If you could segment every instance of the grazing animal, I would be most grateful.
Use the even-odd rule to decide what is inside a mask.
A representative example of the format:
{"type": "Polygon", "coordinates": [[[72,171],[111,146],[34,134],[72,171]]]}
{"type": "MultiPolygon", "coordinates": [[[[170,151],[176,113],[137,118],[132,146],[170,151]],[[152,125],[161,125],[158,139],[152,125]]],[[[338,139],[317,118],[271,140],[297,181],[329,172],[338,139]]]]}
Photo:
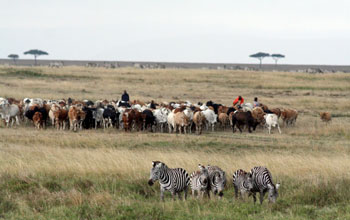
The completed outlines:
{"type": "Polygon", "coordinates": [[[175,196],[177,193],[180,200],[180,194],[183,190],[184,192],[184,199],[186,200],[187,196],[187,192],[188,186],[190,182],[190,179],[188,174],[187,171],[182,168],[176,168],[172,169],[168,167],[165,163],[158,161],[153,161],[152,163],[152,167],[150,173],[150,178],[148,182],[148,183],[151,187],[155,181],[159,180],[160,186],[160,197],[163,202],[164,200],[164,191],[170,191],[174,200],[175,200],[175,196]]]}
{"type": "Polygon", "coordinates": [[[96,130],[99,122],[102,126],[102,124],[104,120],[103,116],[104,110],[105,109],[98,107],[100,108],[98,108],[94,111],[93,112],[93,118],[95,122],[95,128],[96,130]]]}
{"type": "Polygon", "coordinates": [[[200,111],[196,111],[198,112],[195,112],[193,117],[193,121],[196,126],[196,132],[199,136],[202,132],[202,128],[205,123],[206,120],[204,114],[200,111]]]}
{"type": "Polygon", "coordinates": [[[281,185],[279,183],[275,185],[274,185],[272,180],[272,176],[269,170],[265,167],[260,166],[258,167],[254,167],[250,172],[253,184],[253,187],[250,192],[252,193],[254,201],[255,204],[256,200],[256,192],[260,193],[260,204],[262,204],[264,197],[267,191],[268,193],[268,198],[269,202],[275,203],[278,196],[278,189],[281,185]]]}
{"type": "Polygon", "coordinates": [[[215,124],[217,123],[217,116],[214,111],[210,109],[207,109],[201,112],[204,114],[204,115],[206,119],[207,131],[209,128],[210,125],[212,127],[212,131],[214,131],[215,124]]]}
{"type": "Polygon", "coordinates": [[[68,114],[70,125],[70,130],[77,131],[78,123],[78,119],[79,121],[78,115],[79,109],[75,106],[71,106],[69,110],[68,114]]]}
{"type": "Polygon", "coordinates": [[[125,132],[130,131],[131,131],[133,122],[134,122],[135,118],[135,110],[131,109],[127,109],[123,114],[122,118],[123,122],[123,127],[124,125],[125,132]]]}
{"type": "Polygon", "coordinates": [[[247,172],[241,169],[237,170],[233,173],[233,184],[235,192],[235,198],[238,198],[238,192],[240,196],[240,198],[243,198],[243,195],[250,192],[251,191],[253,187],[252,180],[250,173],[247,172]]]}
{"type": "Polygon", "coordinates": [[[151,110],[147,109],[142,112],[143,126],[143,128],[145,131],[149,129],[149,127],[152,133],[153,131],[153,125],[155,125],[156,121],[154,116],[151,110]]]}
{"type": "Polygon", "coordinates": [[[203,198],[205,193],[206,194],[208,195],[208,198],[210,198],[210,193],[209,195],[210,189],[209,174],[207,169],[206,167],[199,164],[199,171],[195,171],[191,174],[190,181],[192,192],[192,197],[196,196],[195,195],[195,192],[197,192],[197,196],[199,199],[200,193],[202,198],[203,198]]]}
{"type": "Polygon", "coordinates": [[[179,130],[180,135],[182,132],[182,127],[183,129],[185,134],[188,132],[186,131],[189,124],[189,118],[183,113],[185,112],[177,112],[179,113],[175,113],[174,117],[175,127],[175,132],[176,134],[178,128],[179,130]]]}
{"type": "Polygon", "coordinates": [[[320,117],[323,122],[327,122],[327,123],[331,121],[332,120],[331,115],[329,112],[320,112],[319,115],[320,113],[320,117]]]}
{"type": "Polygon", "coordinates": [[[298,112],[297,110],[289,109],[284,109],[281,113],[281,117],[283,121],[284,126],[293,125],[295,125],[297,117],[298,117],[298,112]]]}
{"type": "Polygon", "coordinates": [[[281,116],[281,109],[279,108],[272,108],[274,109],[269,109],[270,111],[271,112],[277,115],[279,119],[281,116]]]}
{"type": "Polygon", "coordinates": [[[226,176],[224,171],[220,168],[216,166],[211,166],[209,165],[205,168],[207,168],[209,174],[210,188],[211,192],[215,195],[219,194],[219,198],[222,198],[224,189],[226,185],[226,176]]]}
{"type": "Polygon", "coordinates": [[[171,111],[166,108],[163,107],[159,109],[155,109],[153,112],[154,117],[155,115],[155,119],[157,124],[160,128],[160,132],[163,133],[163,131],[164,127],[167,122],[167,117],[170,112],[171,111]]]}
{"type": "Polygon", "coordinates": [[[106,106],[103,112],[103,125],[104,129],[110,127],[116,126],[117,128],[117,124],[119,120],[119,116],[114,107],[112,106],[106,106]]]}
{"type": "Polygon", "coordinates": [[[68,111],[65,109],[59,109],[59,110],[54,112],[54,114],[57,130],[61,129],[64,130],[65,130],[66,124],[68,117],[68,111]]]}
{"type": "Polygon", "coordinates": [[[33,117],[33,121],[35,128],[39,129],[43,128],[43,117],[42,113],[37,111],[37,112],[34,113],[33,117]]]}
{"type": "Polygon", "coordinates": [[[225,130],[227,123],[228,125],[229,120],[228,115],[225,113],[220,113],[218,117],[220,124],[223,130],[225,130]]]}
{"type": "Polygon", "coordinates": [[[266,114],[262,108],[260,107],[256,107],[251,111],[252,113],[252,115],[256,122],[257,122],[261,125],[263,125],[265,122],[264,115],[266,114]]]}
{"type": "Polygon", "coordinates": [[[278,120],[278,116],[275,114],[268,114],[264,115],[264,116],[266,124],[265,125],[267,126],[269,134],[271,134],[271,127],[277,127],[280,134],[281,134],[280,126],[279,125],[278,120]]]}
{"type": "Polygon", "coordinates": [[[252,133],[251,128],[255,129],[258,123],[257,123],[253,117],[251,112],[247,111],[249,112],[237,112],[233,114],[232,115],[232,128],[234,133],[235,131],[235,126],[237,126],[237,127],[240,131],[242,133],[241,125],[247,125],[249,133],[252,133]]]}
{"type": "Polygon", "coordinates": [[[16,120],[16,125],[19,125],[19,118],[20,112],[19,107],[15,104],[10,104],[6,101],[3,101],[1,105],[0,106],[0,114],[3,119],[4,119],[7,126],[8,127],[10,126],[10,122],[12,119],[11,128],[16,120]]]}

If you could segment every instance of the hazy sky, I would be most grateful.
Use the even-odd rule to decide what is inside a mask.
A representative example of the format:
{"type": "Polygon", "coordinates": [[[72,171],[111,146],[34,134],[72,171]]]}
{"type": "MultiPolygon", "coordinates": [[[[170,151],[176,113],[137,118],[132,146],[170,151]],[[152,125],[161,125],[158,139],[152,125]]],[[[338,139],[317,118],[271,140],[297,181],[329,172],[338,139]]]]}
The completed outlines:
{"type": "MultiPolygon", "coordinates": [[[[252,63],[257,61],[248,56],[256,52],[281,53],[287,56],[281,63],[296,64],[329,64],[350,65],[350,0],[229,0],[225,1],[195,0],[94,0],[1,0],[0,13],[0,58],[5,58],[11,53],[17,53],[22,58],[32,58],[22,53],[29,49],[41,49],[47,51],[50,55],[41,58],[50,59],[110,60],[204,62],[252,63]]],[[[272,58],[266,58],[265,63],[273,63],[272,58]]]]}

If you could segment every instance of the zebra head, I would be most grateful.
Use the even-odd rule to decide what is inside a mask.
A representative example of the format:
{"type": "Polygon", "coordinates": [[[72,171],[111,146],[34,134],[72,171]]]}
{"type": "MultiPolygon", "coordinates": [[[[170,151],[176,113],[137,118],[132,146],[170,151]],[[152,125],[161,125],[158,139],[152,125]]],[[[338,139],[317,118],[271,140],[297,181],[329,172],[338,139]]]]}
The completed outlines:
{"type": "Polygon", "coordinates": [[[199,177],[201,185],[201,190],[204,190],[209,188],[210,184],[209,179],[209,175],[208,171],[206,167],[201,165],[200,163],[199,165],[200,173],[200,177],[199,177]]]}
{"type": "Polygon", "coordinates": [[[213,176],[212,182],[214,186],[214,192],[218,193],[221,198],[223,195],[223,191],[225,187],[226,182],[225,173],[216,172],[213,176]]]}
{"type": "Polygon", "coordinates": [[[275,187],[273,184],[269,184],[268,187],[268,196],[269,202],[274,203],[275,203],[278,196],[278,189],[280,186],[279,182],[277,185],[276,183],[275,187]]]}
{"type": "Polygon", "coordinates": [[[160,179],[162,168],[163,170],[164,166],[166,166],[165,164],[159,161],[152,161],[152,167],[150,173],[150,178],[148,182],[148,183],[151,187],[156,180],[160,179]]]}

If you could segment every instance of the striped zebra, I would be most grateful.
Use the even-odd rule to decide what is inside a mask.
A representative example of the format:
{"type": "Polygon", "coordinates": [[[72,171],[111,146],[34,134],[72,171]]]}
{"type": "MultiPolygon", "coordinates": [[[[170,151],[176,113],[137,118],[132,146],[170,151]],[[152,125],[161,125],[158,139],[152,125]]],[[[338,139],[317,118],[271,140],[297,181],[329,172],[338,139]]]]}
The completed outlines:
{"type": "Polygon", "coordinates": [[[207,197],[210,198],[209,189],[210,191],[209,174],[207,168],[199,164],[199,171],[194,171],[191,175],[190,181],[191,179],[192,197],[196,196],[195,195],[195,192],[197,192],[197,196],[199,199],[199,195],[200,193],[202,198],[203,198],[205,193],[209,196],[207,197]]]}
{"type": "Polygon", "coordinates": [[[155,181],[159,180],[160,184],[160,197],[163,202],[164,200],[164,191],[170,191],[174,200],[175,200],[175,194],[178,194],[179,200],[180,198],[180,192],[184,191],[184,199],[188,198],[187,197],[187,190],[190,180],[188,173],[184,169],[180,168],[176,168],[172,169],[170,168],[165,164],[159,161],[153,161],[152,164],[153,168],[152,166],[150,173],[150,178],[148,182],[148,183],[151,187],[155,181]]]}
{"type": "Polygon", "coordinates": [[[278,196],[278,189],[280,185],[279,183],[275,185],[274,185],[272,180],[272,176],[268,169],[266,167],[258,166],[260,167],[255,167],[250,171],[251,177],[252,175],[253,188],[251,191],[252,195],[253,193],[254,204],[256,201],[256,193],[259,192],[260,194],[260,204],[262,204],[265,193],[268,192],[268,196],[269,202],[275,203],[278,196]]]}
{"type": "Polygon", "coordinates": [[[221,199],[223,195],[223,191],[226,185],[226,178],[225,173],[223,170],[216,166],[212,166],[208,165],[206,168],[208,169],[210,185],[210,188],[212,192],[214,195],[218,194],[221,199]]]}
{"type": "Polygon", "coordinates": [[[243,195],[248,192],[249,194],[253,187],[252,180],[250,173],[247,172],[241,169],[238,170],[236,170],[233,174],[233,184],[235,192],[235,198],[239,197],[238,196],[238,192],[240,192],[240,197],[242,198],[243,195]]]}

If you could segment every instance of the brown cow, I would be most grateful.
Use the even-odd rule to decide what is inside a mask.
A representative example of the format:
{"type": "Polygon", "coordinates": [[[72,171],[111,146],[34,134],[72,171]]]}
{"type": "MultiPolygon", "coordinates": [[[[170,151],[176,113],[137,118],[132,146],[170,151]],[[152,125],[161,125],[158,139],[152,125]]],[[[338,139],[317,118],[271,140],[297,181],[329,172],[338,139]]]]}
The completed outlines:
{"type": "Polygon", "coordinates": [[[225,106],[219,106],[218,109],[218,115],[220,115],[220,113],[226,113],[226,115],[229,109],[229,107],[225,106]]]}
{"type": "Polygon", "coordinates": [[[253,107],[252,114],[253,118],[260,124],[263,125],[265,121],[264,116],[266,114],[262,108],[260,107],[255,107],[254,109],[253,107]]]}
{"type": "Polygon", "coordinates": [[[69,110],[68,114],[70,125],[70,130],[77,131],[78,123],[78,115],[79,109],[75,106],[71,106],[69,110]]]}
{"type": "Polygon", "coordinates": [[[249,112],[236,112],[233,114],[232,115],[232,128],[234,133],[235,131],[235,126],[237,126],[237,127],[240,131],[242,133],[241,125],[247,125],[249,133],[252,133],[251,129],[252,127],[254,131],[255,130],[258,123],[256,121],[253,117],[251,112],[247,111],[249,112]]]}
{"type": "Polygon", "coordinates": [[[33,122],[36,128],[39,129],[43,128],[43,116],[41,112],[35,112],[33,116],[33,122]]]}
{"type": "Polygon", "coordinates": [[[130,131],[131,131],[133,123],[135,119],[135,110],[131,109],[126,109],[122,116],[123,124],[125,131],[125,132],[130,131]]]}
{"type": "Polygon", "coordinates": [[[279,108],[272,108],[274,109],[269,109],[272,113],[276,114],[279,119],[281,115],[281,109],[279,108]]]}
{"type": "Polygon", "coordinates": [[[204,115],[201,111],[197,111],[194,113],[193,120],[193,121],[196,127],[196,132],[199,136],[202,132],[202,130],[204,123],[205,125],[206,120],[204,115]]]}
{"type": "Polygon", "coordinates": [[[66,124],[66,122],[68,118],[68,111],[64,109],[59,109],[59,110],[54,112],[55,121],[57,129],[58,131],[61,127],[62,130],[65,130],[66,124]]]}
{"type": "Polygon", "coordinates": [[[281,113],[281,117],[283,121],[284,126],[293,125],[295,125],[296,120],[298,116],[298,112],[297,110],[289,109],[284,109],[281,113]]]}
{"type": "Polygon", "coordinates": [[[78,125],[80,130],[82,130],[83,126],[83,121],[84,121],[86,117],[86,114],[83,110],[79,110],[78,115],[78,125]]]}
{"type": "Polygon", "coordinates": [[[174,115],[175,127],[175,133],[177,132],[177,128],[179,128],[179,132],[180,134],[182,133],[182,129],[180,128],[183,128],[185,134],[188,132],[186,131],[189,124],[189,120],[190,121],[188,117],[183,113],[185,112],[179,112],[174,115]]]}
{"type": "Polygon", "coordinates": [[[332,120],[331,115],[329,112],[320,112],[319,114],[322,121],[327,123],[331,121],[332,120]]]}
{"type": "Polygon", "coordinates": [[[187,107],[183,105],[181,106],[180,107],[175,109],[174,114],[178,113],[179,112],[183,112],[186,108],[187,107]]]}
{"type": "Polygon", "coordinates": [[[225,113],[220,113],[218,117],[218,121],[219,121],[223,130],[225,130],[227,123],[228,125],[229,120],[228,115],[225,113]]]}

